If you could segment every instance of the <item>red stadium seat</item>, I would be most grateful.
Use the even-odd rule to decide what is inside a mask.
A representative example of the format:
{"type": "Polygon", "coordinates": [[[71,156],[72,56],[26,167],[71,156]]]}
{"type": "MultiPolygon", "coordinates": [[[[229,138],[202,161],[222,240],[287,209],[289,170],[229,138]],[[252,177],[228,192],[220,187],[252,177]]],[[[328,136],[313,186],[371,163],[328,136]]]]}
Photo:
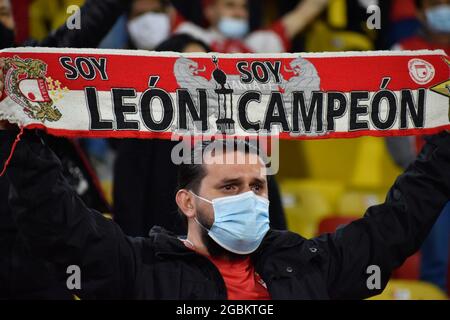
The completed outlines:
{"type": "Polygon", "coordinates": [[[355,217],[337,216],[332,216],[334,217],[329,217],[322,219],[319,225],[318,232],[319,234],[326,233],[331,233],[335,231],[339,226],[345,225],[357,219],[355,217]]]}
{"type": "Polygon", "coordinates": [[[408,258],[403,264],[403,265],[398,268],[393,272],[392,277],[393,278],[400,279],[419,280],[420,276],[420,261],[421,257],[420,252],[418,252],[408,258]]]}

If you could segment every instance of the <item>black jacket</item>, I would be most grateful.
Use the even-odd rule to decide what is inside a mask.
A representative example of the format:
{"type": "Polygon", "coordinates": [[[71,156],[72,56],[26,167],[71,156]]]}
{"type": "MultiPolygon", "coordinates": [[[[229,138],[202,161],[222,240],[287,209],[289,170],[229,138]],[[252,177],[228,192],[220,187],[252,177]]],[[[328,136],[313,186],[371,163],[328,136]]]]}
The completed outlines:
{"type": "MultiPolygon", "coordinates": [[[[226,291],[223,280],[215,266],[206,258],[190,251],[173,235],[158,228],[154,229],[149,238],[128,238],[114,222],[106,219],[100,214],[87,208],[61,175],[61,164],[49,148],[44,146],[36,135],[31,132],[25,135],[18,145],[7,171],[12,186],[10,202],[17,216],[17,221],[21,231],[34,253],[54,263],[62,280],[66,277],[66,267],[75,264],[81,267],[82,288],[77,294],[83,298],[192,299],[226,299],[226,291]]],[[[404,260],[418,249],[445,204],[450,198],[450,134],[443,133],[431,138],[415,162],[398,178],[388,194],[385,203],[369,208],[364,217],[332,233],[308,240],[296,234],[286,231],[270,231],[257,251],[251,255],[256,270],[264,280],[273,299],[327,299],[364,298],[380,293],[381,289],[370,290],[367,286],[367,267],[375,264],[381,269],[381,288],[385,287],[392,270],[401,265],[404,260]]],[[[14,137],[12,133],[3,131],[0,136],[0,160],[4,160],[14,137]]]]}
{"type": "MultiPolygon", "coordinates": [[[[18,232],[11,216],[11,211],[7,204],[9,184],[5,177],[0,177],[0,299],[72,298],[63,285],[56,281],[52,272],[47,271],[55,269],[51,264],[41,259],[31,256],[20,232],[18,232]]],[[[109,31],[116,21],[118,17],[124,13],[131,2],[130,0],[87,0],[85,4],[81,9],[81,29],[69,30],[65,23],[41,42],[29,41],[23,45],[29,45],[45,47],[58,47],[95,48],[109,31]]],[[[63,163],[63,173],[71,185],[86,183],[87,187],[83,192],[82,196],[83,200],[102,212],[111,212],[94,178],[89,171],[89,164],[84,162],[76,144],[69,139],[47,136],[46,140],[60,156],[63,163]]]]}

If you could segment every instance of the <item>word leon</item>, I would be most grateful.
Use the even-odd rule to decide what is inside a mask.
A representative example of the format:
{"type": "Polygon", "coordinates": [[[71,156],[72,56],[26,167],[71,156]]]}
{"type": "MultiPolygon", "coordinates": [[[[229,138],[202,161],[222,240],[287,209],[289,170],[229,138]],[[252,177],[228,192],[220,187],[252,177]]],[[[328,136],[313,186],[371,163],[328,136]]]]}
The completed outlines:
{"type": "MultiPolygon", "coordinates": [[[[233,118],[238,121],[240,128],[247,132],[257,132],[262,129],[270,131],[274,125],[281,127],[283,132],[300,133],[328,132],[335,131],[338,124],[347,126],[350,131],[375,129],[382,130],[392,129],[395,125],[396,129],[420,128],[424,126],[425,101],[426,88],[415,91],[403,90],[397,93],[387,90],[381,90],[376,92],[358,91],[348,93],[315,91],[306,97],[303,91],[292,92],[289,101],[279,91],[266,94],[256,91],[247,91],[233,99],[237,101],[233,118]]],[[[136,90],[132,88],[111,88],[112,103],[114,119],[103,119],[100,115],[100,108],[97,96],[97,90],[93,87],[89,87],[84,89],[91,119],[90,124],[92,130],[139,130],[141,122],[149,131],[166,131],[176,122],[175,129],[188,130],[192,124],[202,131],[210,131],[208,110],[215,106],[209,106],[207,89],[197,89],[197,98],[193,98],[187,89],[178,89],[173,95],[160,88],[149,88],[138,97],[136,90]],[[127,120],[127,114],[139,113],[140,120],[127,120]]]]}

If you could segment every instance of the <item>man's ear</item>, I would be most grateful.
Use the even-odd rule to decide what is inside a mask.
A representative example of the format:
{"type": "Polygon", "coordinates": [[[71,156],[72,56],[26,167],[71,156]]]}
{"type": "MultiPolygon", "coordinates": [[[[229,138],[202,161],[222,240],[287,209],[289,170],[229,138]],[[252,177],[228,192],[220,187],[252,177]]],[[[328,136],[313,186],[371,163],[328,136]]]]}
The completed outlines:
{"type": "Polygon", "coordinates": [[[184,189],[180,189],[176,194],[176,202],[179,208],[187,218],[191,218],[195,217],[196,209],[194,196],[188,190],[184,189]]]}

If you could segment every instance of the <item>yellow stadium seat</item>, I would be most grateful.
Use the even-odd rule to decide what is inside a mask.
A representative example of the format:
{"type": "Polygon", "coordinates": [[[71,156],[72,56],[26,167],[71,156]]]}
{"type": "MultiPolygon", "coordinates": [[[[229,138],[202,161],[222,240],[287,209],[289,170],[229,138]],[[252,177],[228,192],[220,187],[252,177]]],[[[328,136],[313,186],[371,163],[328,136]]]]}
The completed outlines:
{"type": "Polygon", "coordinates": [[[331,211],[335,210],[339,199],[340,199],[345,189],[345,187],[343,183],[339,181],[328,180],[312,179],[285,179],[280,181],[280,186],[282,194],[284,192],[288,194],[297,194],[301,195],[306,192],[307,194],[312,192],[320,194],[327,202],[330,207],[331,211]]]}
{"type": "MultiPolygon", "coordinates": [[[[353,31],[337,30],[331,27],[323,20],[317,20],[312,23],[308,33],[306,34],[305,45],[306,50],[315,52],[326,51],[332,51],[373,50],[374,46],[371,40],[367,35],[353,31]]],[[[331,23],[341,23],[346,21],[335,19],[331,23]]]]}
{"type": "Polygon", "coordinates": [[[333,213],[336,202],[343,190],[343,186],[338,183],[326,183],[322,181],[305,180],[299,179],[283,180],[280,184],[281,193],[287,221],[289,229],[302,235],[307,238],[313,237],[317,232],[317,228],[320,221],[325,217],[333,213]]]}
{"type": "MultiPolygon", "coordinates": [[[[305,210],[305,206],[298,206],[300,207],[285,208],[285,214],[287,222],[288,229],[301,235],[306,238],[311,238],[316,235],[321,218],[313,215],[309,215],[307,210],[305,210]]],[[[324,211],[323,210],[324,214],[329,211],[324,211]]],[[[317,201],[312,200],[312,203],[317,201]]]]}
{"type": "Polygon", "coordinates": [[[347,216],[360,217],[364,214],[368,207],[375,205],[380,204],[384,202],[384,193],[368,191],[351,190],[344,193],[338,202],[337,206],[336,215],[341,216],[347,216]]]}
{"type": "Polygon", "coordinates": [[[108,180],[104,180],[102,181],[101,182],[101,187],[105,196],[106,199],[109,204],[112,205],[113,201],[113,186],[112,181],[108,180]]]}
{"type": "Polygon", "coordinates": [[[332,0],[329,2],[328,9],[328,22],[331,27],[336,28],[345,28],[347,25],[347,5],[346,0],[332,0]]]}
{"type": "Polygon", "coordinates": [[[350,187],[361,189],[386,189],[391,186],[395,179],[401,172],[395,165],[387,150],[385,143],[383,139],[366,137],[362,141],[355,153],[355,162],[350,182],[350,187]]]}
{"type": "Polygon", "coordinates": [[[432,284],[426,282],[414,280],[390,280],[382,294],[369,298],[369,300],[447,300],[446,294],[437,287],[432,284]]]}
{"type": "Polygon", "coordinates": [[[351,139],[340,139],[309,141],[280,141],[280,170],[277,176],[279,181],[292,178],[301,179],[308,179],[324,181],[338,181],[346,186],[356,189],[377,190],[387,190],[392,184],[401,171],[394,163],[388,152],[383,139],[370,137],[351,139]]]}

